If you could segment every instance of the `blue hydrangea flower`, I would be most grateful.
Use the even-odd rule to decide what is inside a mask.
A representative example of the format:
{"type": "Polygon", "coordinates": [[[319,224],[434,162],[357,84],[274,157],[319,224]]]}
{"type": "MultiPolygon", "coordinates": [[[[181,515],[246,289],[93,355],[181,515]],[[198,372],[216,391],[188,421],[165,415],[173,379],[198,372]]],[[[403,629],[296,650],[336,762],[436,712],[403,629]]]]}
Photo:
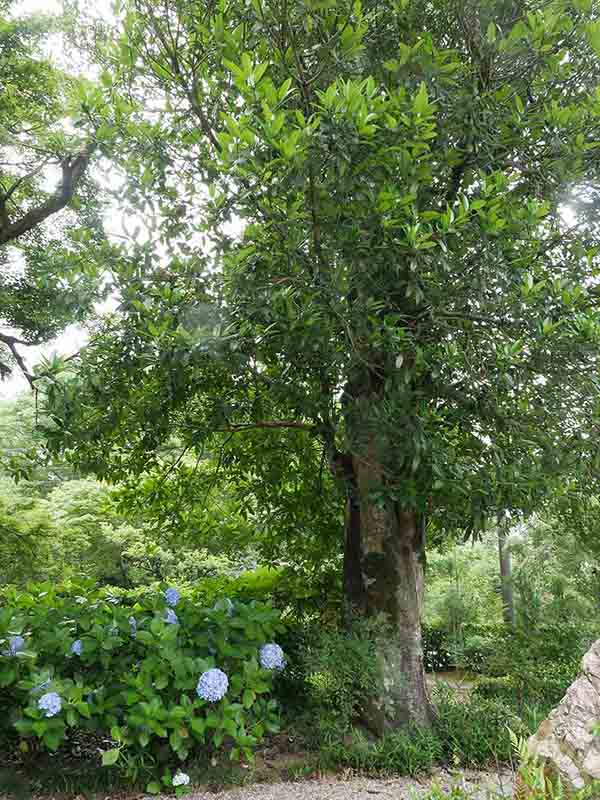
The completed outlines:
{"type": "Polygon", "coordinates": [[[20,652],[24,650],[26,645],[25,640],[22,636],[18,635],[9,638],[9,647],[2,652],[3,656],[16,656],[20,652]]]}
{"type": "Polygon", "coordinates": [[[131,630],[131,635],[135,637],[137,633],[137,622],[134,616],[130,616],[128,620],[131,630]]]}
{"type": "Polygon", "coordinates": [[[172,609],[173,608],[169,608],[165,610],[164,621],[168,624],[178,624],[178,618],[176,614],[172,609]]]}
{"type": "Polygon", "coordinates": [[[172,785],[175,787],[184,785],[188,785],[190,783],[190,779],[189,775],[181,771],[178,771],[173,778],[172,785]]]}
{"type": "Polygon", "coordinates": [[[37,704],[39,709],[43,711],[45,717],[52,717],[59,713],[62,707],[62,702],[60,696],[55,692],[49,692],[40,697],[37,704]]]}
{"type": "Polygon", "coordinates": [[[83,646],[82,641],[79,639],[72,643],[70,650],[72,654],[79,656],[83,655],[82,654],[83,646]]]}
{"type": "Polygon", "coordinates": [[[180,595],[179,591],[175,588],[168,588],[164,593],[166,604],[174,608],[178,603],[180,599],[180,595]]]}
{"type": "Polygon", "coordinates": [[[229,684],[227,675],[221,670],[217,668],[212,668],[202,674],[198,682],[196,690],[197,695],[202,699],[212,702],[220,701],[227,692],[229,684]]]}
{"type": "Polygon", "coordinates": [[[260,664],[264,669],[275,670],[282,670],[285,668],[286,664],[283,651],[281,647],[275,643],[269,643],[261,646],[259,653],[260,664]]]}

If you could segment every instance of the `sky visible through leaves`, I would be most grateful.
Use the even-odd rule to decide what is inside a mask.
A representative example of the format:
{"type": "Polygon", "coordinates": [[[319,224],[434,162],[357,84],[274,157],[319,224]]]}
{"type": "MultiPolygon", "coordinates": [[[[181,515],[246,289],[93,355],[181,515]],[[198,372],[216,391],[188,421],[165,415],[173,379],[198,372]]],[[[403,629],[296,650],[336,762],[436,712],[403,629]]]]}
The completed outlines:
{"type": "MultiPolygon", "coordinates": [[[[49,358],[54,352],[63,355],[69,355],[75,352],[85,343],[87,338],[86,332],[80,325],[71,325],[52,342],[40,347],[29,347],[24,355],[27,364],[31,368],[43,358],[49,358]]],[[[22,0],[14,5],[14,12],[20,15],[37,14],[60,14],[62,10],[62,3],[57,0],[22,0]]],[[[15,369],[7,380],[0,382],[0,400],[13,398],[29,389],[27,381],[19,369],[15,369]]],[[[48,44],[48,55],[60,62],[63,58],[63,43],[59,37],[49,37],[48,44]]],[[[111,4],[108,0],[93,0],[92,5],[94,11],[97,16],[109,15],[111,4]]],[[[103,313],[115,306],[110,300],[97,307],[98,313],[103,313]]],[[[107,222],[112,214],[107,213],[107,222]]]]}

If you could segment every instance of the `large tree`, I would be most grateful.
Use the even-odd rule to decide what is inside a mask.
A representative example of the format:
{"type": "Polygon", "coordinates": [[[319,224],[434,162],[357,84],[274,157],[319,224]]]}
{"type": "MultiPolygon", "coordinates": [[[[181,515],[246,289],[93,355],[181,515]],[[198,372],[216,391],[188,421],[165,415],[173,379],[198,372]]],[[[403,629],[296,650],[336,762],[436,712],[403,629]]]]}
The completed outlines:
{"type": "Polygon", "coordinates": [[[380,614],[390,628],[378,644],[383,691],[367,720],[376,731],[404,723],[428,724],[431,711],[424,680],[421,635],[425,522],[469,528],[507,509],[529,509],[591,444],[580,435],[591,428],[598,399],[596,375],[600,328],[593,276],[597,267],[598,232],[593,220],[598,165],[600,24],[590,0],[439,0],[358,0],[353,4],[331,0],[220,0],[199,4],[185,0],[130,0],[116,46],[104,50],[106,95],[138,103],[127,124],[130,143],[120,154],[130,175],[128,200],[150,220],[146,238],[122,275],[122,307],[88,351],[78,374],[49,389],[56,425],[52,440],[86,468],[117,479],[160,467],[159,448],[174,433],[189,451],[219,450],[222,468],[243,468],[268,508],[292,508],[285,488],[314,479],[326,461],[325,495],[314,495],[313,504],[346,497],[344,578],[347,606],[359,613],[380,614]]]}

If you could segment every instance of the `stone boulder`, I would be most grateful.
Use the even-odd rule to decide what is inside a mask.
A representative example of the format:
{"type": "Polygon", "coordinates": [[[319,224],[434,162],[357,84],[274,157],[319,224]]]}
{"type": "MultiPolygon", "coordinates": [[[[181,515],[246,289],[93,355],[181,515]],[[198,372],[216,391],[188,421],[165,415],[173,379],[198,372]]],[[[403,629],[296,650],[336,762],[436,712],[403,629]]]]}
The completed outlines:
{"type": "Polygon", "coordinates": [[[593,733],[600,720],[600,640],[597,640],[583,658],[580,673],[559,704],[541,724],[538,730],[528,741],[528,750],[544,764],[549,774],[560,776],[564,788],[569,792],[580,790],[591,783],[600,780],[600,736],[593,733]]]}

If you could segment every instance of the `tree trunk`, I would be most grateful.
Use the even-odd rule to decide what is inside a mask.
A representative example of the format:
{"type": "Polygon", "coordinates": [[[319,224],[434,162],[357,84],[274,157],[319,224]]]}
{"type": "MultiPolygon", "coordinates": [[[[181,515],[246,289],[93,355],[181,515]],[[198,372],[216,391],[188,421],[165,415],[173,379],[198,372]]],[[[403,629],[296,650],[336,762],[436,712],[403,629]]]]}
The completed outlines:
{"type": "MultiPolygon", "coordinates": [[[[364,722],[374,734],[381,735],[387,730],[406,725],[428,726],[431,722],[432,711],[426,688],[421,629],[424,577],[423,571],[424,555],[423,530],[416,512],[399,508],[394,503],[380,504],[374,502],[371,492],[382,478],[382,471],[372,455],[353,456],[354,476],[360,504],[353,514],[350,500],[346,523],[346,548],[345,563],[348,567],[348,580],[345,572],[344,588],[346,592],[360,591],[360,605],[369,616],[378,616],[386,627],[377,641],[377,654],[381,685],[381,693],[371,701],[366,711],[364,722]],[[354,572],[350,580],[350,564],[355,565],[357,556],[360,560],[360,582],[354,572]]],[[[345,604],[353,603],[355,594],[345,604]]]]}
{"type": "Polygon", "coordinates": [[[345,518],[344,545],[343,578],[343,613],[345,626],[349,629],[355,617],[364,615],[366,611],[366,598],[362,570],[361,512],[357,486],[353,468],[352,459],[348,454],[339,454],[340,460],[343,465],[343,476],[345,483],[347,496],[345,518]]]}
{"type": "Polygon", "coordinates": [[[343,599],[344,621],[347,628],[351,627],[353,618],[364,615],[366,611],[366,600],[362,569],[361,517],[360,512],[360,506],[353,498],[348,498],[346,511],[343,574],[343,599]]]}
{"type": "Polygon", "coordinates": [[[512,580],[512,576],[511,557],[505,546],[506,542],[506,527],[504,521],[499,521],[498,528],[498,542],[500,573],[501,589],[503,612],[503,618],[506,625],[514,626],[515,616],[512,580]]]}

